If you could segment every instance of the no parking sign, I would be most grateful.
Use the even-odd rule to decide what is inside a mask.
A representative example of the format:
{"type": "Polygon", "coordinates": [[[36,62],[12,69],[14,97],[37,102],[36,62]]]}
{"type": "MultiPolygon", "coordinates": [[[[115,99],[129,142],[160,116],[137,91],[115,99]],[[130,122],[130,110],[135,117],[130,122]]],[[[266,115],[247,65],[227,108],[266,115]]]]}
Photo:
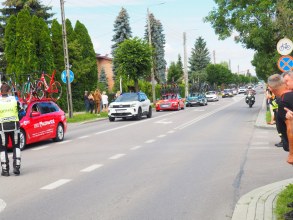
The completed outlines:
{"type": "Polygon", "coordinates": [[[287,56],[282,56],[278,61],[278,66],[281,71],[284,72],[288,71],[293,70],[293,57],[291,56],[285,55],[287,56]]]}

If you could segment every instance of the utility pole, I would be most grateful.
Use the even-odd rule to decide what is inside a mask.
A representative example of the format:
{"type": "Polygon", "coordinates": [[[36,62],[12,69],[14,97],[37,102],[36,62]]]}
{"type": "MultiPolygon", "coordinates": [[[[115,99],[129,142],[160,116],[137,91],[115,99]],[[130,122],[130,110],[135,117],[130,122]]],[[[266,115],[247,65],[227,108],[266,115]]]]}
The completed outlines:
{"type": "Polygon", "coordinates": [[[213,56],[214,64],[216,64],[216,59],[215,50],[213,50],[213,56]]]}
{"type": "MultiPolygon", "coordinates": [[[[151,57],[151,78],[152,90],[152,94],[153,102],[154,104],[156,100],[155,89],[155,85],[154,72],[153,57],[151,57]]],[[[150,47],[152,47],[151,32],[150,17],[149,8],[147,8],[148,24],[148,31],[149,43],[150,47]]]]}
{"type": "Polygon", "coordinates": [[[183,38],[184,54],[184,73],[185,89],[185,97],[189,96],[188,95],[188,78],[187,63],[187,57],[186,42],[186,32],[183,32],[183,38]]]}
{"type": "Polygon", "coordinates": [[[63,46],[64,50],[64,61],[66,73],[66,77],[67,93],[67,100],[68,108],[69,118],[72,118],[73,116],[72,96],[71,90],[70,75],[70,71],[68,51],[67,39],[66,28],[65,20],[64,5],[64,0],[60,0],[61,9],[62,25],[63,46]]]}

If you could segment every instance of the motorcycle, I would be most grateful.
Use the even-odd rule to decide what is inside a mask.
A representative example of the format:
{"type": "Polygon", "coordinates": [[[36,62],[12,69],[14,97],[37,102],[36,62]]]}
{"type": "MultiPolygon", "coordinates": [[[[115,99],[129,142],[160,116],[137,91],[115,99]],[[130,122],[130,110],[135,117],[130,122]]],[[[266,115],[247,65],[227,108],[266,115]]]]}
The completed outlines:
{"type": "Polygon", "coordinates": [[[246,102],[249,106],[251,108],[255,102],[255,97],[253,93],[251,92],[249,92],[246,97],[245,100],[246,102]]]}

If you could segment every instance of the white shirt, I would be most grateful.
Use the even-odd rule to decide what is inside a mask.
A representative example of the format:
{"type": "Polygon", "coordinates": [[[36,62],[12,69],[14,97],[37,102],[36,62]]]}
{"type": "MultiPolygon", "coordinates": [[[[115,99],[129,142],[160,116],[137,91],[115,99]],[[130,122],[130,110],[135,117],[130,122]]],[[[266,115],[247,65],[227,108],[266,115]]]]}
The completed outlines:
{"type": "Polygon", "coordinates": [[[104,104],[108,104],[108,96],[103,94],[102,97],[102,103],[104,104]]]}

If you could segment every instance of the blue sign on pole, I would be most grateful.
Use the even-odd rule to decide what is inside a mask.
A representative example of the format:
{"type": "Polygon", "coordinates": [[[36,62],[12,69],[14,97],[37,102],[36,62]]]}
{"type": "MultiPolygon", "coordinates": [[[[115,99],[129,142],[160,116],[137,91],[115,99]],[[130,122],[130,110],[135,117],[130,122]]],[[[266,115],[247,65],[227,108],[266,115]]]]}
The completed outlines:
{"type": "MultiPolygon", "coordinates": [[[[66,70],[64,70],[61,74],[61,78],[64,83],[66,83],[67,82],[66,77],[66,70]]],[[[69,74],[69,82],[72,83],[74,79],[74,74],[70,69],[69,74]]]]}
{"type": "Polygon", "coordinates": [[[288,56],[282,56],[278,61],[278,65],[279,69],[283,72],[289,71],[293,69],[293,57],[286,55],[288,56]]]}

